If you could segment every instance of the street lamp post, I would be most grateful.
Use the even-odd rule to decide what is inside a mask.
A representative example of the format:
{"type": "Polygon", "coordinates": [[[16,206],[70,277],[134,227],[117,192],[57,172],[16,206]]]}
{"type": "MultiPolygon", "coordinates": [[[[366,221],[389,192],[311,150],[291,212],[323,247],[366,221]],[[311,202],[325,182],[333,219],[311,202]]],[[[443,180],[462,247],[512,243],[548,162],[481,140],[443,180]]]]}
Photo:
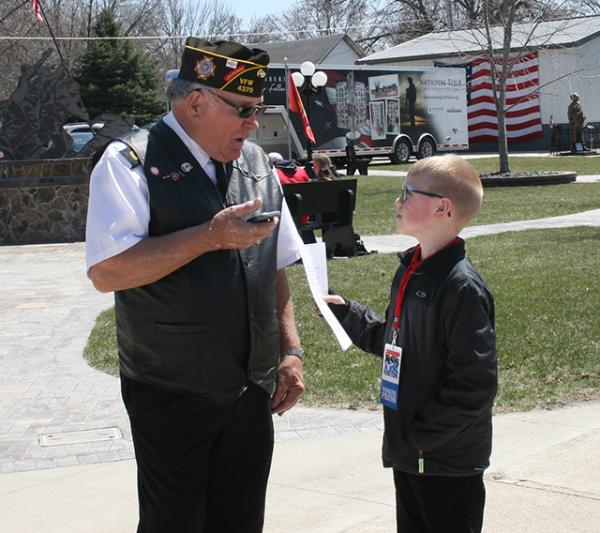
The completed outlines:
{"type": "MultiPolygon", "coordinates": [[[[293,72],[292,78],[300,93],[305,96],[306,104],[306,110],[307,118],[310,124],[310,98],[313,93],[316,93],[327,84],[327,76],[325,72],[321,71],[315,71],[315,65],[309,61],[305,61],[300,68],[300,72],[293,72]]],[[[309,165],[312,160],[312,142],[307,138],[306,152],[309,165]]]]}

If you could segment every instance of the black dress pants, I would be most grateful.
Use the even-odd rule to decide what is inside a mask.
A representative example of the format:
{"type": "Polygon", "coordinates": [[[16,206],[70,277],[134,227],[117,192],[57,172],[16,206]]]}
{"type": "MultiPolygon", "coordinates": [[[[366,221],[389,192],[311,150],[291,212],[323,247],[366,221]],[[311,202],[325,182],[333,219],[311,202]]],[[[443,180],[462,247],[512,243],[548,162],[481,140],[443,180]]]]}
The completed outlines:
{"type": "Polygon", "coordinates": [[[230,406],[224,407],[122,377],[122,396],[130,418],[138,471],[139,526],[138,533],[259,533],[263,526],[266,489],[273,449],[273,428],[270,397],[264,390],[253,384],[230,406]]]}
{"type": "Polygon", "coordinates": [[[485,490],[483,482],[483,474],[465,477],[427,476],[408,474],[394,469],[394,480],[396,492],[397,533],[479,533],[482,527],[485,499],[485,490]]]}

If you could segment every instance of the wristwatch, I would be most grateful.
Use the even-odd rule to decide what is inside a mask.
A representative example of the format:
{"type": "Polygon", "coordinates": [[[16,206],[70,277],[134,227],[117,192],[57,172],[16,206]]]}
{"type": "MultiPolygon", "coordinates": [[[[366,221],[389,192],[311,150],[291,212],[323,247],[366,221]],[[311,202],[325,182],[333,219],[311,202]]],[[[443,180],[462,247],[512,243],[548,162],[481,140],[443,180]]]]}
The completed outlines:
{"type": "Polygon", "coordinates": [[[302,360],[304,359],[304,350],[301,348],[288,348],[282,353],[282,357],[288,356],[289,355],[297,357],[302,360]]]}

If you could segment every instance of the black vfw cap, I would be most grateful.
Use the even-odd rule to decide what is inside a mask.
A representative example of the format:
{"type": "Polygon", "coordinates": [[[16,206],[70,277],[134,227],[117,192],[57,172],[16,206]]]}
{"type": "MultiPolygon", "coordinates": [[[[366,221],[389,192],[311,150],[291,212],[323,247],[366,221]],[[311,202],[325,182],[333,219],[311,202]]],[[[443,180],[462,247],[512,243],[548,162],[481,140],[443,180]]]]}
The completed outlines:
{"type": "Polygon", "coordinates": [[[253,97],[261,96],[269,62],[269,56],[265,51],[258,49],[250,49],[241,44],[229,41],[218,41],[213,43],[203,39],[192,37],[187,37],[178,78],[185,80],[200,83],[216,89],[253,97]]]}

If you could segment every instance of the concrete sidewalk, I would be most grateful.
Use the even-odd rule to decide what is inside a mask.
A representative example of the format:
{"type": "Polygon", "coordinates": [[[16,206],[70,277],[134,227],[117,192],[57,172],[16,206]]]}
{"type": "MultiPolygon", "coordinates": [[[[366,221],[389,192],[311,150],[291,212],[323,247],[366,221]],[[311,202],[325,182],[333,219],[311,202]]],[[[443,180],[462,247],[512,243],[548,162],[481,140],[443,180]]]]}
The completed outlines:
{"type": "MultiPolygon", "coordinates": [[[[596,209],[573,214],[546,218],[467,227],[459,234],[466,239],[472,237],[517,231],[523,231],[537,229],[545,229],[575,227],[600,227],[600,209],[596,209]]],[[[382,253],[394,253],[414,245],[418,242],[412,237],[397,234],[393,235],[373,236],[363,236],[362,239],[367,250],[382,253]]]]}
{"type": "MultiPolygon", "coordinates": [[[[403,177],[407,175],[407,171],[389,170],[385,170],[369,167],[369,176],[390,176],[403,177]]],[[[600,175],[578,175],[575,180],[576,183],[594,183],[600,181],[600,175]]],[[[345,171],[340,169],[339,173],[345,176],[345,171]]]]}
{"type": "MultiPolygon", "coordinates": [[[[597,402],[563,409],[494,416],[494,449],[491,467],[486,474],[487,500],[484,530],[491,533],[598,533],[600,520],[600,406],[597,402]]],[[[277,443],[268,495],[265,533],[362,533],[395,531],[393,482],[391,472],[382,468],[380,461],[381,431],[374,430],[333,437],[311,438],[277,443]]],[[[0,475],[0,513],[3,533],[119,533],[135,531],[137,511],[134,460],[128,460],[99,464],[0,475]]]]}

